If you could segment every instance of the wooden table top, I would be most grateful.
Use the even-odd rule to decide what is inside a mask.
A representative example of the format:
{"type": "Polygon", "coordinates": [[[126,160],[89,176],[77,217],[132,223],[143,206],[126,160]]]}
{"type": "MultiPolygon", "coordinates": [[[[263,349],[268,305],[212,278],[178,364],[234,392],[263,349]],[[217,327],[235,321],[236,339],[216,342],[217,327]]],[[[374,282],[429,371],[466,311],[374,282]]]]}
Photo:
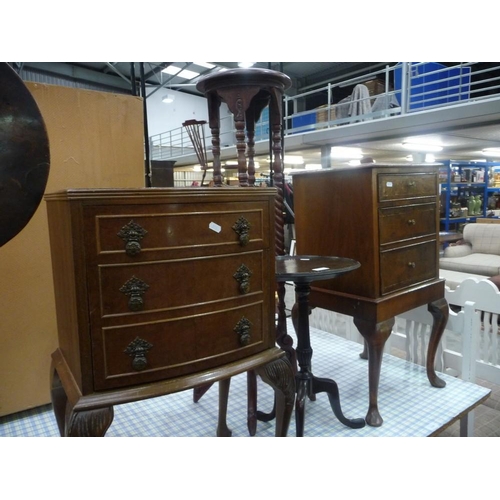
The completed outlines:
{"type": "Polygon", "coordinates": [[[459,240],[463,238],[463,237],[462,233],[455,231],[444,231],[439,233],[439,239],[440,243],[445,243],[454,242],[459,240]]]}
{"type": "Polygon", "coordinates": [[[342,274],[352,271],[360,267],[360,263],[353,259],[330,256],[305,255],[291,256],[276,256],[276,280],[280,282],[286,281],[303,282],[308,282],[331,279],[342,274]]]}

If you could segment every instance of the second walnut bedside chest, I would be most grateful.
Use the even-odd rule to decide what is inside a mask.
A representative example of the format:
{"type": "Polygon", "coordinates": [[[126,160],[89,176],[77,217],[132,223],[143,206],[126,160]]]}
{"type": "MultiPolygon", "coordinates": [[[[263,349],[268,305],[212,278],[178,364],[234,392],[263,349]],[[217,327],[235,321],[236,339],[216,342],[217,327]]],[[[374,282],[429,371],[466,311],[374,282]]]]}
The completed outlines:
{"type": "Polygon", "coordinates": [[[436,375],[434,364],[437,347],[448,318],[448,305],[444,297],[444,280],[439,279],[438,165],[392,165],[366,164],[358,167],[334,168],[294,174],[293,179],[297,254],[328,255],[354,259],[360,262],[360,268],[337,279],[313,285],[310,296],[310,305],[352,316],[355,324],[365,340],[365,349],[361,356],[369,359],[369,407],[365,422],[371,426],[381,426],[383,421],[378,409],[378,389],[384,344],[392,331],[396,315],[427,303],[434,320],[426,366],[429,380],[433,386],[442,387],[446,384],[436,375]]]}

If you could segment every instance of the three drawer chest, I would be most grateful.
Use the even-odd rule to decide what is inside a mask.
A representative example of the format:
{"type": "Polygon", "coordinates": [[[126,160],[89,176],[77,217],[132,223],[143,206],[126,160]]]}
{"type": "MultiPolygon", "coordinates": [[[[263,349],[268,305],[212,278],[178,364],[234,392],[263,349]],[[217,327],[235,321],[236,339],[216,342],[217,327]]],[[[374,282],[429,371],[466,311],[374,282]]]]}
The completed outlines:
{"type": "Polygon", "coordinates": [[[392,330],[396,315],[427,303],[434,320],[427,358],[427,372],[430,383],[439,388],[446,384],[436,374],[434,367],[436,351],[448,317],[448,306],[444,296],[444,280],[439,279],[439,225],[438,166],[430,164],[414,165],[385,165],[370,163],[357,167],[335,168],[295,174],[293,178],[296,233],[298,254],[328,255],[355,259],[361,263],[360,268],[334,280],[321,282],[311,288],[310,305],[350,315],[365,341],[365,348],[361,356],[368,359],[370,400],[366,420],[369,425],[380,426],[383,420],[378,409],[378,386],[384,345],[392,330]]]}
{"type": "MultiPolygon", "coordinates": [[[[276,390],[280,406],[276,434],[286,435],[294,397],[293,372],[281,349],[275,346],[274,306],[275,272],[274,234],[274,189],[210,188],[146,188],[142,189],[74,189],[46,195],[53,268],[59,340],[59,347],[53,355],[51,392],[61,435],[104,435],[113,418],[113,405],[171,393],[229,379],[235,374],[254,369],[276,390]]],[[[219,415],[219,435],[227,434],[223,415],[219,415]]]]}

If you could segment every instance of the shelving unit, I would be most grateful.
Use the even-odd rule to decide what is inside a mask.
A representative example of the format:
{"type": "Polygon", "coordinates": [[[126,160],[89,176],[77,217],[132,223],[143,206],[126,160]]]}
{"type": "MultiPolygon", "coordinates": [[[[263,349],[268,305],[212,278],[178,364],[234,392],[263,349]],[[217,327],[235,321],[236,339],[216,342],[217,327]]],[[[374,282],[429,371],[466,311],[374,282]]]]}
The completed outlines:
{"type": "Polygon", "coordinates": [[[490,163],[491,167],[490,172],[493,175],[489,175],[488,192],[488,200],[492,196],[498,196],[495,208],[491,206],[487,207],[490,209],[500,209],[500,162],[490,163]]]}
{"type": "Polygon", "coordinates": [[[440,171],[440,188],[441,192],[440,201],[440,225],[442,231],[449,231],[455,229],[460,229],[460,225],[471,222],[475,222],[477,217],[485,217],[487,213],[488,194],[493,187],[489,187],[489,168],[495,166],[500,166],[500,163],[484,162],[463,162],[448,160],[440,171]],[[470,202],[470,196],[479,197],[481,201],[479,209],[470,202]]]}

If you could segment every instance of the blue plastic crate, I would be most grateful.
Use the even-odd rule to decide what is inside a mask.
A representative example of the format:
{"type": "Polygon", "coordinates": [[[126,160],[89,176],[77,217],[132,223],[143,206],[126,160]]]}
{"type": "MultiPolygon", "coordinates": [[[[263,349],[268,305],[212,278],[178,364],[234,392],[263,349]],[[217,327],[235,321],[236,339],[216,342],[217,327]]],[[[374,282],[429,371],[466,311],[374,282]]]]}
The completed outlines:
{"type": "Polygon", "coordinates": [[[265,140],[269,140],[269,132],[270,128],[269,117],[269,108],[267,107],[262,110],[262,111],[259,119],[255,125],[255,141],[265,140]]]}
{"type": "MultiPolygon", "coordinates": [[[[411,71],[410,96],[409,109],[412,110],[421,108],[437,106],[460,100],[468,100],[470,93],[470,68],[466,67],[458,68],[449,68],[439,63],[431,63],[412,63],[411,71]]],[[[400,65],[394,69],[394,86],[398,100],[401,104],[402,74],[402,66],[400,65]]]]}
{"type": "Polygon", "coordinates": [[[468,100],[470,96],[471,68],[467,67],[460,67],[458,68],[450,68],[448,71],[448,75],[450,79],[448,82],[448,94],[447,96],[448,102],[468,100]]]}
{"type": "Polygon", "coordinates": [[[293,132],[302,132],[310,130],[315,130],[316,118],[316,111],[311,111],[313,112],[303,114],[296,116],[292,116],[292,128],[293,132]],[[294,130],[299,128],[299,130],[294,130]]]}

